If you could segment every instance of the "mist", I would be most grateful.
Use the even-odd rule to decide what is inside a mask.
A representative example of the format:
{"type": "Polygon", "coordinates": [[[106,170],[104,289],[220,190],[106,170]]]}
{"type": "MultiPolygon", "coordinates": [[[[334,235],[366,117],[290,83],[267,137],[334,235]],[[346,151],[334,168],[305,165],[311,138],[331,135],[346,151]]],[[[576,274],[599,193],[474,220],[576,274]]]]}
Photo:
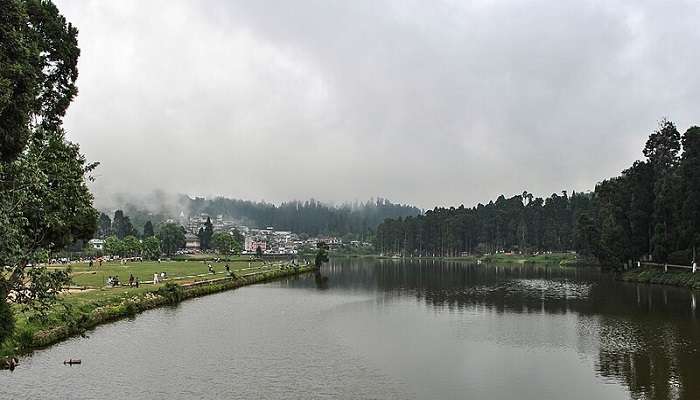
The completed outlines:
{"type": "Polygon", "coordinates": [[[700,4],[692,0],[669,3],[638,1],[525,2],[379,1],[328,2],[176,1],[58,1],[62,13],[80,29],[79,94],[66,117],[65,128],[89,159],[100,162],[93,188],[98,206],[114,203],[117,194],[176,193],[272,201],[315,198],[328,202],[363,200],[379,196],[429,209],[436,205],[469,205],[525,190],[544,196],[563,190],[588,190],[641,157],[639,149],[662,117],[675,121],[681,131],[698,121],[700,76],[695,71],[700,55],[700,4]]]}

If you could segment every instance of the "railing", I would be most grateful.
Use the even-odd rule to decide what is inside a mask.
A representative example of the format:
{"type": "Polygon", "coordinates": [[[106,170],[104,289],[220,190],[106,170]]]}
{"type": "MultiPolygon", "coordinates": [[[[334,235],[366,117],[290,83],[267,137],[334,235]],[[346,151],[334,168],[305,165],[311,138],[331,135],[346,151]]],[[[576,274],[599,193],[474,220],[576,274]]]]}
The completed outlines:
{"type": "Polygon", "coordinates": [[[674,264],[664,263],[642,262],[638,261],[637,264],[638,267],[647,266],[664,268],[664,272],[668,272],[668,268],[687,269],[691,269],[693,274],[697,271],[698,267],[697,266],[697,262],[693,262],[692,266],[674,264]]]}

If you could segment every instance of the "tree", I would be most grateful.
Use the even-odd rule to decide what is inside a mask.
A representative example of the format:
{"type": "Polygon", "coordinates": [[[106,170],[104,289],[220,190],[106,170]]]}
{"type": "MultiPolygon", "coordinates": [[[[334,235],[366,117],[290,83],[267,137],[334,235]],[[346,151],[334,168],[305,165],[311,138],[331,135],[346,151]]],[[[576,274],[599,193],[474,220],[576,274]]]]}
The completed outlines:
{"type": "Polygon", "coordinates": [[[203,228],[200,228],[198,232],[198,236],[200,240],[200,245],[201,249],[206,250],[211,248],[211,239],[213,235],[213,226],[209,217],[208,216],[203,228]]]}
{"type": "Polygon", "coordinates": [[[178,225],[171,223],[165,223],[160,229],[158,236],[160,240],[162,251],[169,256],[173,254],[185,245],[185,229],[178,225]]]}
{"type": "MultiPolygon", "coordinates": [[[[97,228],[98,213],[92,206],[93,197],[84,181],[98,164],[87,162],[77,145],[66,140],[61,124],[66,110],[76,93],[77,63],[79,52],[77,45],[77,29],[67,22],[50,0],[0,0],[0,123],[0,302],[6,302],[9,296],[16,303],[29,306],[43,317],[70,277],[66,271],[56,270],[50,271],[43,267],[25,268],[40,252],[57,250],[77,240],[89,240],[97,228]]],[[[0,315],[2,321],[12,321],[9,317],[0,315]]],[[[0,307],[0,314],[7,312],[5,307],[0,307]]],[[[7,333],[2,334],[0,342],[7,338],[7,333]]]]}
{"type": "Polygon", "coordinates": [[[239,245],[239,249],[238,251],[240,252],[245,242],[245,238],[243,234],[241,234],[239,230],[235,227],[231,232],[231,234],[234,239],[238,244],[239,245]]]}
{"type": "Polygon", "coordinates": [[[142,254],[144,258],[151,260],[155,260],[160,258],[161,252],[161,245],[160,241],[157,237],[153,236],[148,236],[143,240],[142,247],[142,254]]]}
{"type": "Polygon", "coordinates": [[[327,253],[329,249],[328,245],[325,242],[321,241],[317,243],[317,252],[315,258],[315,266],[316,268],[320,268],[323,264],[329,261],[328,255],[327,253]]]}
{"type": "Polygon", "coordinates": [[[678,154],[681,148],[680,135],[674,124],[666,120],[662,120],[659,129],[650,135],[643,152],[648,159],[653,171],[653,191],[654,195],[653,212],[653,220],[651,240],[652,254],[657,261],[665,261],[670,249],[675,247],[677,238],[674,234],[673,225],[680,223],[677,219],[680,206],[677,202],[680,198],[680,182],[675,168],[679,161],[678,154]]]}
{"type": "Polygon", "coordinates": [[[137,234],[128,216],[125,216],[123,210],[116,210],[114,216],[112,225],[112,229],[114,233],[119,239],[123,239],[127,236],[131,235],[136,236],[137,234]]]}
{"type": "Polygon", "coordinates": [[[143,237],[146,238],[153,236],[154,236],[154,232],[153,225],[150,220],[144,224],[143,233],[143,237]]]}
{"type": "Polygon", "coordinates": [[[112,235],[105,239],[105,249],[106,253],[113,255],[120,255],[124,254],[125,250],[123,243],[116,235],[112,235]]]}
{"type": "Polygon", "coordinates": [[[240,242],[236,241],[232,234],[227,233],[223,232],[216,232],[212,237],[211,243],[213,248],[217,250],[221,254],[227,254],[236,253],[240,252],[241,247],[240,242]]]}
{"type": "Polygon", "coordinates": [[[136,256],[140,254],[142,250],[142,245],[138,238],[132,235],[129,235],[122,240],[124,255],[129,256],[136,256]]]}
{"type": "Polygon", "coordinates": [[[684,240],[680,246],[700,250],[700,127],[694,126],[687,130],[683,136],[682,142],[684,151],[682,156],[680,165],[683,182],[683,196],[682,211],[683,231],[682,236],[684,240]]]}
{"type": "Polygon", "coordinates": [[[97,236],[104,238],[112,234],[111,229],[112,223],[110,217],[104,213],[100,213],[98,224],[97,236]]]}

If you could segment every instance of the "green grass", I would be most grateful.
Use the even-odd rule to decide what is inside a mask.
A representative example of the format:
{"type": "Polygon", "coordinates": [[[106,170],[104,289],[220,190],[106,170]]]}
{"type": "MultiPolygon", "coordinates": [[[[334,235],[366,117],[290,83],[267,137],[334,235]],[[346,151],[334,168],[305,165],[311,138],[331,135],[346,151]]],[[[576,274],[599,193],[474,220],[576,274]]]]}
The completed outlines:
{"type": "Polygon", "coordinates": [[[666,272],[659,268],[642,268],[626,272],[621,275],[621,279],[628,282],[645,283],[669,285],[675,286],[686,287],[696,290],[700,290],[700,273],[693,274],[693,272],[670,269],[666,272]]]}
{"type": "MultiPolygon", "coordinates": [[[[240,259],[233,261],[216,263],[212,262],[192,261],[164,261],[159,263],[152,261],[120,263],[114,262],[103,263],[101,267],[96,262],[91,269],[87,263],[75,264],[71,266],[73,285],[88,288],[98,288],[105,287],[108,276],[118,276],[121,283],[126,284],[131,273],[142,282],[152,280],[154,273],[166,272],[168,278],[176,280],[181,279],[186,280],[203,279],[201,278],[185,278],[189,276],[205,274],[210,277],[208,273],[208,265],[211,264],[218,276],[223,276],[224,267],[227,262],[232,270],[237,273],[246,273],[249,269],[254,270],[271,267],[280,263],[264,263],[260,261],[252,261],[240,259]]],[[[65,268],[63,267],[51,267],[55,268],[65,268]]]]}

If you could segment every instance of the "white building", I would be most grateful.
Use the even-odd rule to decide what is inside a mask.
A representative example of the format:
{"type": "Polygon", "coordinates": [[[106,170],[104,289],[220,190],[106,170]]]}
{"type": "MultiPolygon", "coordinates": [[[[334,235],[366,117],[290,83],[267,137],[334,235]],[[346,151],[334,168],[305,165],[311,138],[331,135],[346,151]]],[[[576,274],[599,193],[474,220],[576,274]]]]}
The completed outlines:
{"type": "Polygon", "coordinates": [[[100,251],[104,250],[105,240],[101,239],[92,239],[88,241],[88,244],[95,250],[100,250],[100,251]]]}

